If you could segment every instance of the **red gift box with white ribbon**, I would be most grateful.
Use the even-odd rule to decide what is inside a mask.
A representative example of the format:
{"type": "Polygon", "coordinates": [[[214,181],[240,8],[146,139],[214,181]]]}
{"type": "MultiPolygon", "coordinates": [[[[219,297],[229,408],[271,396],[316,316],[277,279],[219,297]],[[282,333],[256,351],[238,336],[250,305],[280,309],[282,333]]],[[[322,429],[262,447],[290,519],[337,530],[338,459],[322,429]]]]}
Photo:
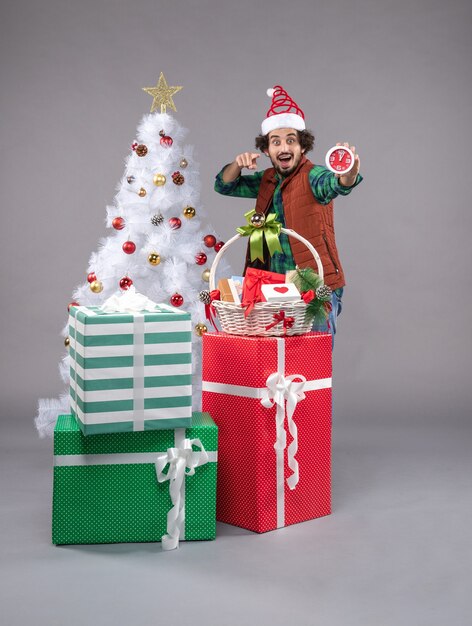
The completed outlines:
{"type": "Polygon", "coordinates": [[[332,357],[331,334],[315,333],[285,337],[249,337],[218,333],[208,333],[203,336],[203,381],[202,410],[211,414],[219,429],[219,461],[217,485],[217,520],[258,532],[263,532],[330,514],[331,510],[331,418],[332,357]]]}

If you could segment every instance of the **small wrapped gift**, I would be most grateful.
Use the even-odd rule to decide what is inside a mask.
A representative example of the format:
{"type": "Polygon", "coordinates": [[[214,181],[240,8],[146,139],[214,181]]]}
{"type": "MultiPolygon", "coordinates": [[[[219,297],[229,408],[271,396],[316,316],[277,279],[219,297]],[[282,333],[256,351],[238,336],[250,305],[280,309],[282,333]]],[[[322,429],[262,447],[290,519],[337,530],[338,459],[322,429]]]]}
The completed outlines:
{"type": "Polygon", "coordinates": [[[226,302],[234,302],[234,298],[229,282],[230,279],[226,278],[223,278],[218,281],[217,289],[220,293],[220,300],[226,302]]]}
{"type": "Polygon", "coordinates": [[[163,549],[177,548],[179,539],[194,540],[214,539],[216,532],[215,512],[216,506],[217,442],[218,428],[207,413],[194,413],[192,428],[135,432],[107,433],[84,437],[73,415],[59,416],[54,433],[54,473],[52,527],[52,540],[54,544],[83,544],[162,541],[163,549]]]}
{"type": "Polygon", "coordinates": [[[285,280],[285,275],[248,267],[244,279],[242,297],[242,304],[245,309],[245,316],[247,317],[257,302],[265,301],[261,288],[263,284],[272,284],[283,283],[285,280]]]}
{"type": "Polygon", "coordinates": [[[229,280],[229,285],[232,292],[234,298],[234,302],[241,304],[244,276],[233,276],[229,280]]]}
{"type": "Polygon", "coordinates": [[[278,284],[262,285],[262,292],[264,297],[267,302],[288,302],[300,300],[301,296],[299,291],[293,283],[282,283],[278,284]]]}

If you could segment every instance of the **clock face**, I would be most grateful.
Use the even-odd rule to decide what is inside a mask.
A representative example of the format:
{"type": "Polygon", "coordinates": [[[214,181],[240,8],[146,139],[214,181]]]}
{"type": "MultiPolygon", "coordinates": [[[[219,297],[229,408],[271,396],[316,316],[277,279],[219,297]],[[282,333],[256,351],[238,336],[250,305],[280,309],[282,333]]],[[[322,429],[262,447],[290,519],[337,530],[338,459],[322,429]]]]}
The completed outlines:
{"type": "Polygon", "coordinates": [[[328,168],[335,173],[340,174],[344,174],[350,171],[354,164],[354,156],[351,150],[342,146],[335,146],[328,151],[325,162],[328,168]]]}

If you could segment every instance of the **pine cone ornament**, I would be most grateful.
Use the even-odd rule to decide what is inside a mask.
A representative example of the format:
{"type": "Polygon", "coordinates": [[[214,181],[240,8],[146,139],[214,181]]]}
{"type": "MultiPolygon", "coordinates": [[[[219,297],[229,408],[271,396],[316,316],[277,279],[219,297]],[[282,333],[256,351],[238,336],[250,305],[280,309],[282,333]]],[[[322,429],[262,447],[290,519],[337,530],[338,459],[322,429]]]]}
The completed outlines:
{"type": "Polygon", "coordinates": [[[175,185],[182,185],[184,182],[184,176],[178,171],[177,171],[172,174],[172,179],[175,185]]]}
{"type": "Polygon", "coordinates": [[[155,226],[157,226],[163,223],[164,219],[164,217],[160,214],[156,214],[151,217],[151,223],[155,226]]]}
{"type": "Polygon", "coordinates": [[[330,287],[326,285],[322,285],[316,289],[316,295],[317,299],[323,302],[326,302],[331,300],[332,291],[330,287]]]}
{"type": "Polygon", "coordinates": [[[148,150],[147,146],[143,144],[139,144],[136,148],[136,153],[139,157],[143,157],[147,155],[148,150]]]}
{"type": "Polygon", "coordinates": [[[199,299],[202,303],[207,305],[211,303],[211,299],[210,292],[207,290],[202,290],[199,294],[199,299]]]}

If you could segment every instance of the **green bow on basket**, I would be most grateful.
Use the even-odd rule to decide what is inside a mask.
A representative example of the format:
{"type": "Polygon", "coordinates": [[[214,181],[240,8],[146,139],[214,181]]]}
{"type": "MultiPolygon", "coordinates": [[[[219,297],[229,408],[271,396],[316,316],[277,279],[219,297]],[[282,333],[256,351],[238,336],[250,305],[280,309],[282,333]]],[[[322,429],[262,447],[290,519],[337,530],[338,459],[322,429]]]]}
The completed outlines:
{"type": "Polygon", "coordinates": [[[271,257],[276,252],[282,252],[279,237],[282,226],[276,219],[275,213],[271,213],[267,215],[257,213],[254,209],[244,214],[248,224],[236,229],[239,234],[243,236],[249,236],[250,246],[250,254],[251,262],[257,259],[264,261],[263,252],[264,237],[271,257]]]}

